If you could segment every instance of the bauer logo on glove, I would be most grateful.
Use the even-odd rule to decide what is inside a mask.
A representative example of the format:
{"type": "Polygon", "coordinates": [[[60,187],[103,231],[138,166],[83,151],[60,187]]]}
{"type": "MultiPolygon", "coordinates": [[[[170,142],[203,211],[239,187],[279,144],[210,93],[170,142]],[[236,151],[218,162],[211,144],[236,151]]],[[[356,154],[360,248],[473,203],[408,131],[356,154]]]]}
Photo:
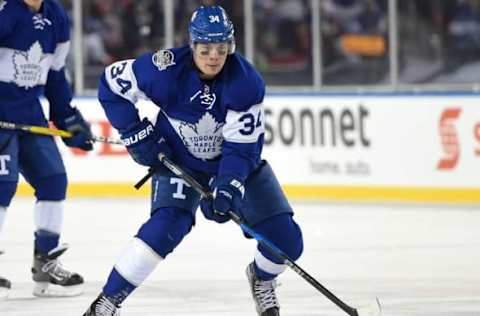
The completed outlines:
{"type": "Polygon", "coordinates": [[[122,139],[122,141],[125,146],[129,146],[135,144],[149,136],[150,134],[154,132],[154,128],[151,124],[146,126],[147,127],[139,131],[133,135],[126,138],[122,139]]]}

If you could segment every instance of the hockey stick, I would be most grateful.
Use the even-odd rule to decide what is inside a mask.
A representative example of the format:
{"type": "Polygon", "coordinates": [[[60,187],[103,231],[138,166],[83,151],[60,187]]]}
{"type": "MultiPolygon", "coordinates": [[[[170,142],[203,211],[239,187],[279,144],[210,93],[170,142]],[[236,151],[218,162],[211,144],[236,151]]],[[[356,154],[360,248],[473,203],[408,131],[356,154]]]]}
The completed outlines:
{"type": "Polygon", "coordinates": [[[146,181],[152,177],[154,173],[155,173],[159,170],[159,166],[154,166],[149,168],[147,174],[134,185],[135,189],[139,189],[144,185],[146,181]]]}
{"type": "MultiPolygon", "coordinates": [[[[70,138],[74,135],[67,131],[40,126],[12,123],[10,122],[0,121],[0,128],[3,129],[15,130],[19,130],[35,134],[55,136],[59,136],[63,138],[70,138]]],[[[123,145],[122,141],[120,140],[107,137],[99,136],[93,136],[92,141],[113,144],[123,145]]]]}
{"type": "MultiPolygon", "coordinates": [[[[285,262],[290,268],[304,279],[350,316],[377,316],[381,315],[381,306],[377,297],[374,302],[367,306],[356,309],[350,306],[345,303],[326,288],[299,266],[282,251],[266,239],[261,235],[257,233],[243,221],[243,219],[233,212],[229,212],[231,219],[243,229],[243,231],[250,235],[269,251],[269,252],[280,260],[285,262]]],[[[213,194],[199,183],[192,177],[169,159],[161,152],[158,157],[165,167],[184,180],[196,190],[204,198],[213,199],[213,194]]]]}

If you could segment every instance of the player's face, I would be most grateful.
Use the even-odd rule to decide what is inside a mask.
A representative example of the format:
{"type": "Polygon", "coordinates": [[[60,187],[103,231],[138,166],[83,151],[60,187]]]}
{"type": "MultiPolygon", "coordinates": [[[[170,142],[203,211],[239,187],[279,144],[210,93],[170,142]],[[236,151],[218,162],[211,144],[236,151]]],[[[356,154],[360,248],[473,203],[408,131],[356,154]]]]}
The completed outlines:
{"type": "Polygon", "coordinates": [[[28,7],[34,11],[39,11],[41,6],[43,2],[43,0],[23,0],[27,5],[28,7]]]}
{"type": "Polygon", "coordinates": [[[202,43],[198,43],[194,45],[193,55],[194,61],[196,65],[202,73],[201,77],[204,79],[209,79],[215,77],[222,69],[225,64],[227,57],[229,49],[229,43],[210,43],[206,44],[202,43]]]}

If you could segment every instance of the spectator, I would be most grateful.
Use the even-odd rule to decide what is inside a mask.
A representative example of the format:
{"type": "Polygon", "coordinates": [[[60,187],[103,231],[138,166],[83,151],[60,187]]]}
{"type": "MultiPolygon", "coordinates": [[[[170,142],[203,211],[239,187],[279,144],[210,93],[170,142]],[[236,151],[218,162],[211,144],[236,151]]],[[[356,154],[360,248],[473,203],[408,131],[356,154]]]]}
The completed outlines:
{"type": "Polygon", "coordinates": [[[107,0],[88,0],[83,2],[84,6],[84,35],[83,40],[84,58],[86,66],[85,70],[87,86],[96,88],[100,73],[104,66],[120,59],[133,58],[148,50],[162,47],[164,36],[162,2],[157,0],[123,0],[119,1],[107,0]]]}
{"type": "Polygon", "coordinates": [[[326,0],[321,2],[323,25],[322,23],[323,54],[326,73],[325,82],[329,84],[349,84],[374,83],[382,80],[388,68],[386,65],[387,61],[387,22],[385,13],[377,0],[326,0]]]}
{"type": "Polygon", "coordinates": [[[302,0],[271,0],[267,1],[255,1],[255,13],[257,30],[262,30],[257,33],[256,41],[258,49],[260,67],[265,71],[300,71],[306,69],[308,66],[310,55],[310,17],[307,10],[308,4],[302,0]]]}
{"type": "Polygon", "coordinates": [[[464,0],[457,0],[450,20],[448,24],[448,36],[449,40],[448,51],[449,58],[455,62],[459,62],[464,63],[473,59],[478,59],[478,55],[480,51],[480,1],[464,0]]]}

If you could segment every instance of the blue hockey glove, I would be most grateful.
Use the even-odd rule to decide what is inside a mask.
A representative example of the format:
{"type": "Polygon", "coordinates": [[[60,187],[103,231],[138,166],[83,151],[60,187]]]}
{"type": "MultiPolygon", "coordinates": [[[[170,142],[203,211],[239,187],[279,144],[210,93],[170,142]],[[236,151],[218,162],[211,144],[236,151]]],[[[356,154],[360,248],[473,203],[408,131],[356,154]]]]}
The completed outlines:
{"type": "Polygon", "coordinates": [[[243,183],[239,180],[232,177],[225,177],[217,179],[215,194],[213,202],[213,207],[216,212],[226,215],[230,212],[234,212],[238,215],[241,215],[241,206],[245,191],[243,183]]]}
{"type": "Polygon", "coordinates": [[[93,138],[89,123],[85,121],[81,113],[77,108],[73,108],[74,112],[72,115],[62,120],[55,122],[55,125],[59,128],[67,131],[73,134],[73,137],[69,138],[62,138],[63,141],[67,146],[79,148],[85,151],[89,151],[93,149],[92,138],[93,138]]]}
{"type": "Polygon", "coordinates": [[[158,155],[161,151],[168,157],[172,157],[172,150],[165,142],[165,141],[155,129],[151,122],[146,117],[142,121],[138,122],[121,132],[121,139],[126,147],[127,150],[136,163],[137,162],[142,165],[152,167],[162,163],[158,160],[158,155]]]}
{"type": "Polygon", "coordinates": [[[202,198],[200,201],[200,208],[203,214],[206,219],[214,221],[218,223],[224,223],[230,220],[230,216],[218,212],[214,210],[213,204],[213,200],[211,199],[202,198]]]}

